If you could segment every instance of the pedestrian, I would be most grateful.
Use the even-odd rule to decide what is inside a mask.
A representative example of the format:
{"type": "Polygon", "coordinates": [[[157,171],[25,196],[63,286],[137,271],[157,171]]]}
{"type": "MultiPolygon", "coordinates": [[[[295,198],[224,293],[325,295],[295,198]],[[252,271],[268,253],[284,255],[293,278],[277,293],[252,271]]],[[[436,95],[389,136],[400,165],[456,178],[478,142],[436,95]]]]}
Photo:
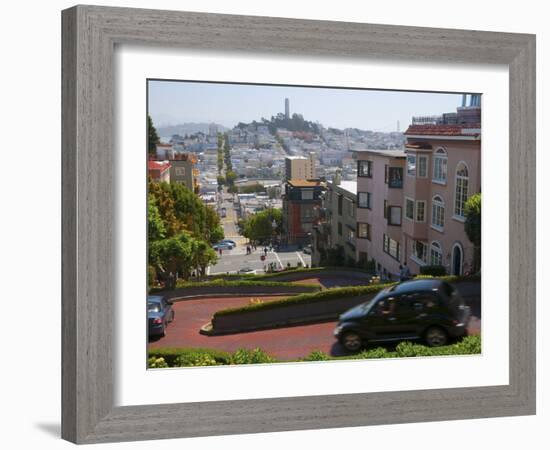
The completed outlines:
{"type": "Polygon", "coordinates": [[[401,264],[399,267],[399,273],[400,281],[407,281],[410,277],[410,270],[405,262],[403,266],[401,264]]]}
{"type": "Polygon", "coordinates": [[[219,248],[219,252],[220,258],[222,255],[222,250],[223,249],[219,248]]]}
{"type": "Polygon", "coordinates": [[[267,247],[264,247],[264,253],[266,257],[268,252],[268,251],[267,247]]]}

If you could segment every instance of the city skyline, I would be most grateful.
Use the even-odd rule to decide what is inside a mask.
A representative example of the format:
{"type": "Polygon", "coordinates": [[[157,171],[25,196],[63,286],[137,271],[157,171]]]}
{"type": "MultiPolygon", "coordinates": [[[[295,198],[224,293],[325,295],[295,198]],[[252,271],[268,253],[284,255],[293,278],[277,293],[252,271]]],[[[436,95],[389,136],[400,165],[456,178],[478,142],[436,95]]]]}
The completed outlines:
{"type": "Polygon", "coordinates": [[[330,88],[222,83],[164,80],[148,80],[148,111],[157,127],[196,122],[208,123],[214,122],[229,128],[240,122],[260,121],[262,117],[267,119],[285,111],[285,98],[289,98],[291,115],[295,113],[301,114],[307,120],[321,123],[324,127],[349,128],[387,132],[396,131],[398,122],[400,123],[400,131],[404,131],[410,123],[413,116],[436,115],[453,111],[461,105],[463,93],[442,93],[361,89],[330,88]]]}

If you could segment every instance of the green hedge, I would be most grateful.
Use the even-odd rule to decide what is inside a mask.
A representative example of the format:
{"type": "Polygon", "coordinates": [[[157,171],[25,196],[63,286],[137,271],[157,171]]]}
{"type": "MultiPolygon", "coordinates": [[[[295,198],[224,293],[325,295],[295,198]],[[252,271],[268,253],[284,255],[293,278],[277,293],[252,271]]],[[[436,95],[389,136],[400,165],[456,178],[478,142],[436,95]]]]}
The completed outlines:
{"type": "Polygon", "coordinates": [[[282,299],[261,303],[256,303],[250,304],[240,307],[230,308],[218,311],[214,314],[214,318],[219,316],[235,314],[247,311],[255,311],[278,308],[294,304],[308,304],[331,299],[346,298],[366,295],[379,292],[379,291],[397,283],[389,283],[385,284],[377,284],[362,286],[354,286],[334,288],[315,293],[310,293],[300,294],[282,299]]]}
{"type": "Polygon", "coordinates": [[[157,359],[161,358],[164,360],[168,367],[179,367],[176,363],[177,360],[182,361],[186,359],[191,361],[195,359],[199,359],[204,356],[208,356],[208,359],[214,363],[209,365],[226,364],[231,364],[231,355],[230,353],[213,349],[197,348],[156,348],[154,349],[149,349],[148,356],[150,362],[153,358],[157,359]]]}
{"type": "Polygon", "coordinates": [[[334,357],[319,351],[315,351],[311,353],[300,361],[313,361],[361,359],[390,358],[413,357],[438,356],[466,355],[473,354],[481,354],[481,337],[477,335],[474,336],[467,336],[460,341],[449,345],[438,347],[429,347],[421,344],[408,341],[402,341],[396,346],[394,351],[389,351],[384,347],[378,347],[364,350],[359,353],[352,355],[334,357]]]}
{"type": "Polygon", "coordinates": [[[196,348],[161,348],[149,350],[148,367],[154,368],[204,366],[225,365],[250,364],[269,363],[278,362],[262,350],[258,348],[254,349],[240,349],[232,353],[212,349],[196,348]]]}
{"type": "MultiPolygon", "coordinates": [[[[290,361],[280,361],[270,356],[262,350],[258,348],[252,350],[246,349],[240,349],[232,353],[225,352],[213,349],[195,348],[178,348],[164,349],[153,349],[149,351],[148,368],[203,366],[247,364],[274,363],[290,361]]],[[[449,345],[438,347],[430,347],[408,341],[403,341],[396,346],[393,352],[384,347],[378,347],[370,349],[366,349],[359,353],[351,355],[335,357],[320,351],[313,351],[307,356],[296,361],[306,362],[311,361],[329,361],[392,358],[438,356],[481,354],[481,336],[467,336],[460,341],[449,345]]]]}
{"type": "MultiPolygon", "coordinates": [[[[373,284],[362,286],[354,286],[331,288],[319,292],[300,294],[281,299],[268,302],[251,304],[240,307],[230,308],[221,310],[214,313],[214,318],[226,315],[236,314],[249,311],[255,311],[273,309],[294,304],[308,304],[331,299],[361,296],[376,293],[385,288],[399,283],[393,282],[394,283],[377,284],[373,284]]],[[[419,275],[414,279],[427,279],[434,278],[451,283],[455,283],[467,281],[480,281],[480,275],[460,276],[452,276],[434,277],[426,275],[419,275]]]]}
{"type": "Polygon", "coordinates": [[[310,284],[286,282],[266,281],[253,279],[249,280],[236,280],[214,279],[216,280],[201,282],[193,282],[180,280],[176,284],[176,288],[196,288],[216,286],[217,287],[244,287],[248,286],[261,287],[269,287],[294,286],[307,287],[320,289],[319,285],[315,284],[310,284]]]}

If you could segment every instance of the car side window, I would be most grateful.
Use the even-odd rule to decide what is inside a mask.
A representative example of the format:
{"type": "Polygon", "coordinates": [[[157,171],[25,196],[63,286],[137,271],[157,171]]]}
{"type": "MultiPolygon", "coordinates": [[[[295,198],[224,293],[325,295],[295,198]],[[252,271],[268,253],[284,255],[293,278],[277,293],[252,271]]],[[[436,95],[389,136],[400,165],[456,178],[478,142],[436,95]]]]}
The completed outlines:
{"type": "Polygon", "coordinates": [[[388,297],[378,301],[374,309],[374,315],[381,317],[392,315],[395,313],[396,307],[396,301],[395,297],[388,297]]]}
{"type": "Polygon", "coordinates": [[[411,295],[411,305],[414,310],[419,311],[427,311],[436,308],[438,304],[438,299],[434,295],[427,293],[420,293],[411,295]]]}

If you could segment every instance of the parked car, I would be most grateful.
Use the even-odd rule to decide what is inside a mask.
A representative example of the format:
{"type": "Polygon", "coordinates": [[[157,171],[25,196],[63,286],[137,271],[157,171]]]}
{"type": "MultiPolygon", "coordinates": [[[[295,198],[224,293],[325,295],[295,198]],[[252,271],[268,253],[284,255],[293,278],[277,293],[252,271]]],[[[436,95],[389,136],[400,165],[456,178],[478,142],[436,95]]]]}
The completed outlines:
{"type": "Polygon", "coordinates": [[[175,312],[172,308],[172,303],[163,296],[148,296],[147,301],[148,323],[148,333],[149,337],[160,336],[162,337],[166,335],[166,329],[169,323],[173,321],[175,316],[175,312]]]}
{"type": "Polygon", "coordinates": [[[470,310],[453,286],[440,280],[432,279],[422,279],[403,282],[385,289],[378,293],[374,298],[347,311],[340,316],[334,335],[348,351],[358,351],[365,343],[391,341],[423,339],[429,346],[439,346],[447,344],[450,340],[467,335],[466,327],[470,317],[470,310]]]}
{"type": "Polygon", "coordinates": [[[241,268],[238,272],[238,274],[254,274],[254,276],[257,272],[257,271],[251,268],[247,267],[245,268],[241,268]]]}
{"type": "Polygon", "coordinates": [[[221,241],[213,245],[213,249],[216,250],[232,250],[235,246],[232,244],[227,242],[221,241]]]}
{"type": "Polygon", "coordinates": [[[224,239],[219,242],[223,243],[226,243],[230,244],[234,247],[238,246],[237,245],[235,241],[228,239],[224,239]]]}

